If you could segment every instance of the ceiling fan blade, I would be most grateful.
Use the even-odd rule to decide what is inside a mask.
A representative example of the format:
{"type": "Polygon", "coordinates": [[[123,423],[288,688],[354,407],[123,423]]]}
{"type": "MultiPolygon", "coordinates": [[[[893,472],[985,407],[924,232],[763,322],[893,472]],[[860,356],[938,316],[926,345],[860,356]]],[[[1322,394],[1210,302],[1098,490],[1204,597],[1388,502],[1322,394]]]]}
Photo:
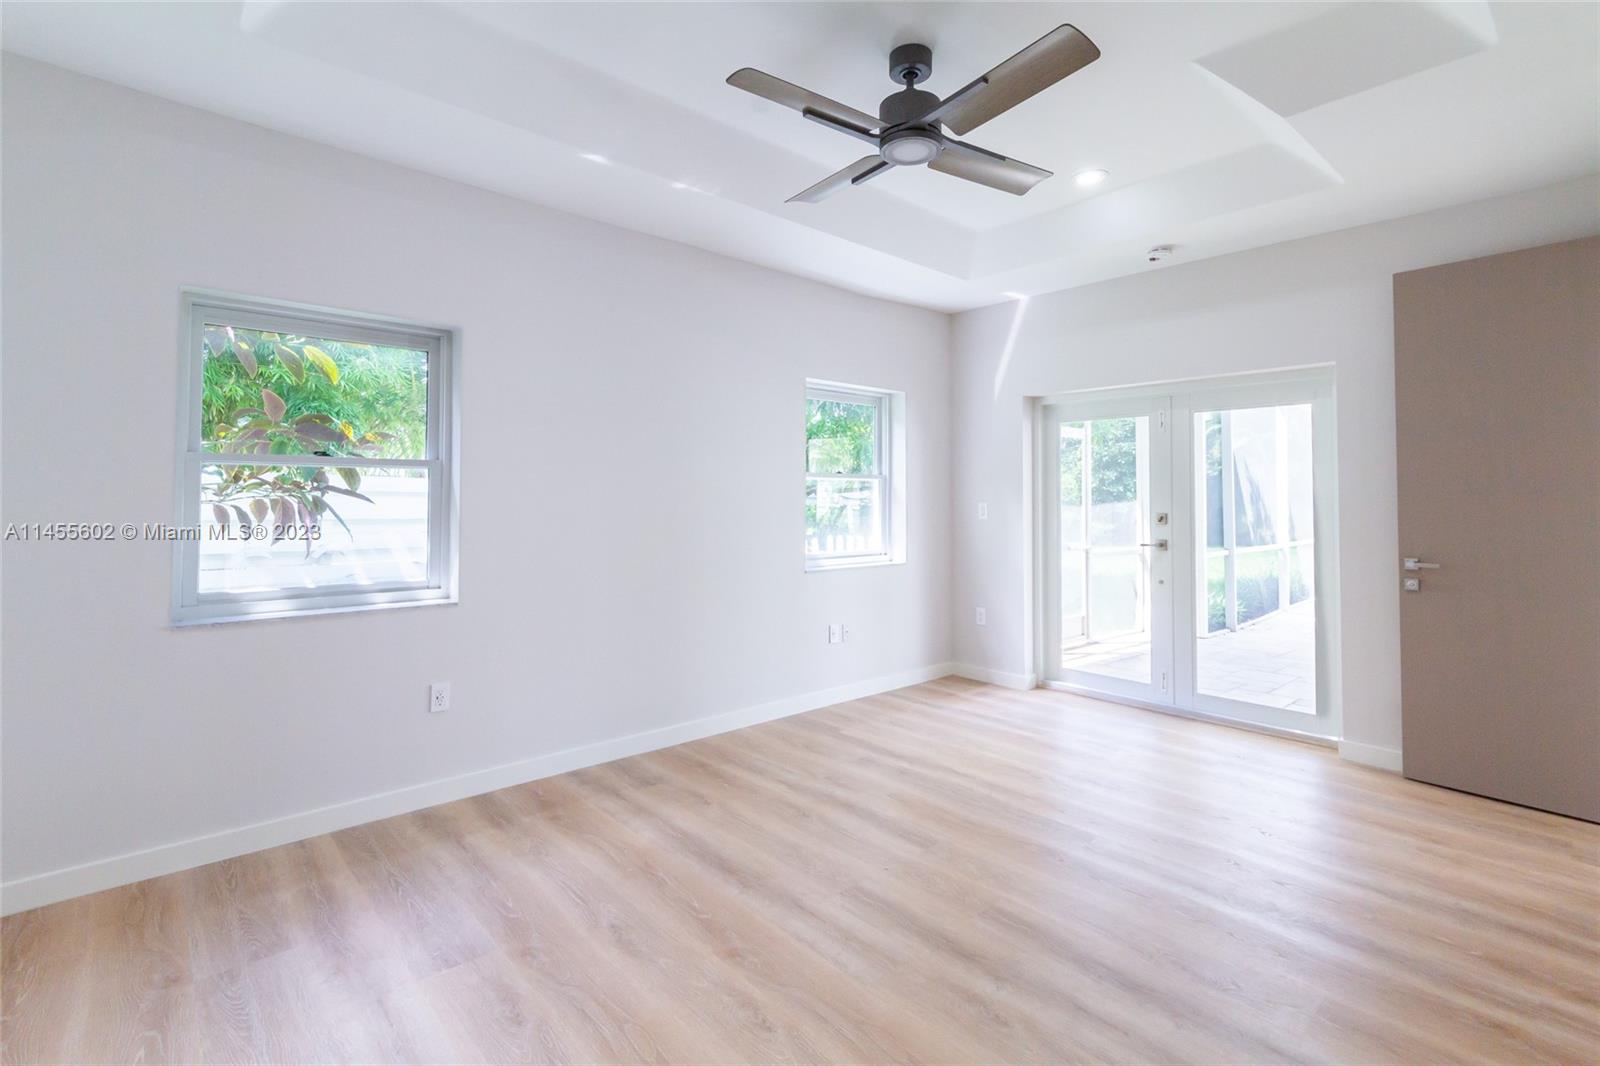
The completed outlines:
{"type": "Polygon", "coordinates": [[[947,140],[941,153],[927,165],[931,169],[1016,195],[1023,195],[1040,182],[1051,176],[1052,172],[958,141],[947,140]]]}
{"type": "Polygon", "coordinates": [[[880,119],[769,74],[750,68],[741,68],[726,79],[728,84],[803,113],[809,110],[834,121],[864,130],[876,130],[881,126],[880,119]]]}
{"type": "Polygon", "coordinates": [[[801,112],[805,118],[823,127],[837,131],[875,145],[879,143],[878,135],[867,130],[854,125],[842,122],[822,114],[811,108],[806,108],[801,112]]]}
{"type": "Polygon", "coordinates": [[[824,199],[848,185],[860,184],[876,176],[891,167],[879,155],[870,155],[859,160],[827,177],[786,201],[792,203],[798,202],[813,203],[824,199]]]}
{"type": "Polygon", "coordinates": [[[926,117],[938,120],[958,134],[963,135],[1100,58],[1100,51],[1091,40],[1070,24],[1063,24],[953,94],[926,117]]]}

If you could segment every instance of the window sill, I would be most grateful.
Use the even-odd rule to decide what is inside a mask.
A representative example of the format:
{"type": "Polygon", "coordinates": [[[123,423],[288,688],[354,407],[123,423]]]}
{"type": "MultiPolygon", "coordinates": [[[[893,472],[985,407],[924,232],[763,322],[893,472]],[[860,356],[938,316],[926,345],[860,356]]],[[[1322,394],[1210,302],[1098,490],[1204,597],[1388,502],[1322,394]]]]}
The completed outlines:
{"type": "Polygon", "coordinates": [[[904,565],[905,559],[887,555],[867,557],[856,557],[837,559],[806,559],[805,572],[816,572],[900,565],[904,565]]]}
{"type": "Polygon", "coordinates": [[[226,624],[279,621],[363,612],[437,606],[457,605],[459,601],[456,595],[421,597],[379,602],[335,604],[284,608],[280,607],[252,612],[213,615],[193,614],[174,617],[170,622],[170,629],[184,629],[226,624]]]}

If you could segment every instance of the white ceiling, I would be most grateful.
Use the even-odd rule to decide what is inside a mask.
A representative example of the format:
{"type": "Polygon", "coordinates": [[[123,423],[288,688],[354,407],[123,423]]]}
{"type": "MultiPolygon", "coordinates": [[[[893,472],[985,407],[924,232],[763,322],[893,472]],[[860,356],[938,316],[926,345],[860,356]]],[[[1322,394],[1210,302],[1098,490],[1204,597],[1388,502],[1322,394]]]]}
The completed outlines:
{"type": "Polygon", "coordinates": [[[1173,264],[1600,172],[1600,5],[1575,3],[572,4],[296,3],[253,0],[214,4],[3,4],[0,27],[5,49],[290,133],[877,295],[952,311],[1148,269],[1143,252],[1154,243],[1178,246],[1173,264]],[[1021,198],[917,168],[899,169],[817,205],[786,205],[785,198],[867,152],[866,147],[722,82],[736,67],[755,66],[869,112],[892,90],[886,55],[895,44],[919,40],[935,49],[930,90],[947,94],[1062,22],[1075,24],[1101,47],[1101,60],[964,137],[1057,174],[1021,198]],[[1088,166],[1111,171],[1107,183],[1081,190],[1070,177],[1088,166]]]}

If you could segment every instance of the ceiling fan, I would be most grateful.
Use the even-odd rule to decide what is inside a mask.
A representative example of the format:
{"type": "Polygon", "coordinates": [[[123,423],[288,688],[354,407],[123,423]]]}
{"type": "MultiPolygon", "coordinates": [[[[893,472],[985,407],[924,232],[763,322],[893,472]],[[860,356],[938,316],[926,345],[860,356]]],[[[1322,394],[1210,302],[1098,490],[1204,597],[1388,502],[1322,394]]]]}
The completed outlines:
{"type": "Polygon", "coordinates": [[[945,99],[914,86],[931,74],[932,52],[925,44],[903,44],[890,51],[890,78],[905,87],[882,100],[877,118],[754,68],[742,68],[727,78],[728,84],[801,112],[806,119],[874,145],[875,151],[794,196],[788,202],[817,202],[850,185],[859,185],[896,166],[925,165],[940,172],[1017,195],[1025,194],[1051,172],[946,136],[941,125],[961,136],[1095,61],[1101,54],[1092,41],[1072,25],[1061,25],[945,99]]]}

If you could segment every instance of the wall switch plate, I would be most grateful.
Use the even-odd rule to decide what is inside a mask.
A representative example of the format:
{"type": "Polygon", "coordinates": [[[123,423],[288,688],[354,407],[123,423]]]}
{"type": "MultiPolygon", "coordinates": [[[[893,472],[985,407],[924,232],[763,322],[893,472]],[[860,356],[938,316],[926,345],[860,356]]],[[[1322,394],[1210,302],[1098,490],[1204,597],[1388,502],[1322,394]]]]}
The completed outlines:
{"type": "Polygon", "coordinates": [[[979,626],[986,626],[986,609],[978,606],[975,610],[975,623],[979,626]]]}
{"type": "Polygon", "coordinates": [[[828,644],[835,644],[842,643],[844,638],[843,633],[844,627],[840,624],[829,624],[828,629],[828,644]]]}
{"type": "Polygon", "coordinates": [[[988,506],[986,502],[981,502],[977,504],[977,518],[980,520],[986,520],[988,517],[988,506]]]}
{"type": "Polygon", "coordinates": [[[429,688],[429,713],[440,713],[450,710],[450,682],[432,682],[429,688]]]}

